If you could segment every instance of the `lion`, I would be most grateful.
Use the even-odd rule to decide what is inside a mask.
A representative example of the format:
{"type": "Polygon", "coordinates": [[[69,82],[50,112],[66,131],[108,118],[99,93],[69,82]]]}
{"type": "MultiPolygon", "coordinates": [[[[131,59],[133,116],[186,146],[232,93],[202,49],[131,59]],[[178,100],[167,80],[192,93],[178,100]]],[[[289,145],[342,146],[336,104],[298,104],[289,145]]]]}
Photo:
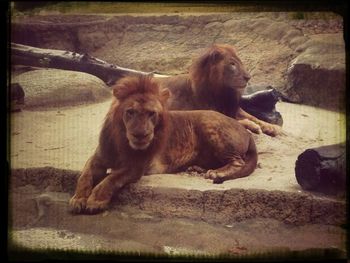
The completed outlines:
{"type": "Polygon", "coordinates": [[[168,103],[169,110],[203,110],[208,109],[220,112],[228,116],[239,120],[239,122],[254,133],[262,133],[272,136],[280,135],[282,131],[280,126],[268,123],[253,116],[239,107],[239,102],[246,86],[251,77],[244,67],[234,48],[226,44],[214,44],[192,63],[189,74],[184,74],[163,78],[157,78],[160,83],[170,89],[172,96],[168,103]]]}
{"type": "Polygon", "coordinates": [[[78,180],[75,193],[70,202],[71,211],[78,213],[82,212],[95,213],[106,209],[114,193],[127,184],[138,181],[144,174],[165,173],[172,173],[185,170],[190,167],[197,166],[207,170],[203,177],[210,179],[215,183],[221,183],[227,180],[247,176],[253,172],[257,163],[257,151],[251,133],[235,120],[217,112],[208,110],[188,111],[167,111],[166,104],[170,94],[168,89],[160,87],[158,82],[150,76],[143,76],[139,77],[125,77],[119,80],[113,89],[114,98],[101,130],[98,145],[94,154],[87,162],[78,180]],[[107,174],[108,168],[112,171],[107,174]]]}

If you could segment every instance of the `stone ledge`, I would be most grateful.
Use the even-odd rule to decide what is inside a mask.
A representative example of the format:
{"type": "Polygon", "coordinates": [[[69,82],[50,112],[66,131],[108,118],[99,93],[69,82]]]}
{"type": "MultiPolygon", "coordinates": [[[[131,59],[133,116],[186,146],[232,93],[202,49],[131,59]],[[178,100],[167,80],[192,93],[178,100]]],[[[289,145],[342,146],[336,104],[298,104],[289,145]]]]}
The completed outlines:
{"type": "MultiPolygon", "coordinates": [[[[178,187],[152,186],[147,185],[147,181],[152,181],[156,186],[157,177],[164,175],[149,175],[145,183],[144,177],[138,182],[125,187],[115,198],[112,204],[112,209],[117,209],[126,206],[137,208],[148,213],[153,213],[163,217],[181,217],[213,223],[228,224],[254,218],[266,218],[278,220],[291,225],[318,224],[340,225],[346,222],[346,204],[344,200],[315,196],[303,193],[295,193],[283,191],[270,191],[262,189],[239,189],[235,188],[218,190],[208,189],[186,189],[186,185],[181,184],[181,175],[179,175],[178,187]]],[[[41,191],[49,191],[73,193],[79,172],[70,170],[58,169],[51,167],[42,167],[38,168],[13,169],[11,176],[11,187],[22,187],[28,185],[33,185],[41,191]]],[[[67,194],[66,201],[68,202],[69,195],[67,194]]]]}

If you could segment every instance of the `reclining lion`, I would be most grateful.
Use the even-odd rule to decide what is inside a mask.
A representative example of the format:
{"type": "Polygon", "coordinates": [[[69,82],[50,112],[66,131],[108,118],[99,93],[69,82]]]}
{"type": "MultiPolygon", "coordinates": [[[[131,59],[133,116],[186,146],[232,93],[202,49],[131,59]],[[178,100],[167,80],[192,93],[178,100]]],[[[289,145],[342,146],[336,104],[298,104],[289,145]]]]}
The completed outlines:
{"type": "Polygon", "coordinates": [[[169,111],[164,107],[170,95],[169,90],[160,88],[158,83],[150,77],[127,77],[120,80],[113,89],[115,98],[107,115],[100,134],[99,144],[94,154],[87,162],[78,180],[75,194],[70,201],[70,206],[74,212],[96,212],[106,209],[112,197],[113,193],[128,183],[135,182],[146,173],[172,173],[185,170],[191,166],[198,166],[206,170],[205,177],[211,179],[215,183],[221,183],[227,180],[247,176],[253,172],[257,163],[257,151],[251,134],[235,120],[215,111],[169,111]],[[107,169],[111,169],[111,173],[107,175],[107,169]]]}
{"type": "Polygon", "coordinates": [[[202,55],[195,59],[190,67],[190,74],[184,74],[158,79],[159,82],[170,89],[172,96],[168,102],[168,106],[170,110],[203,110],[208,109],[217,111],[222,113],[229,117],[237,119],[241,124],[254,133],[263,133],[273,137],[283,133],[280,126],[263,121],[243,110],[240,106],[240,100],[246,86],[251,77],[244,66],[233,47],[226,44],[214,44],[205,51],[202,55]]]}

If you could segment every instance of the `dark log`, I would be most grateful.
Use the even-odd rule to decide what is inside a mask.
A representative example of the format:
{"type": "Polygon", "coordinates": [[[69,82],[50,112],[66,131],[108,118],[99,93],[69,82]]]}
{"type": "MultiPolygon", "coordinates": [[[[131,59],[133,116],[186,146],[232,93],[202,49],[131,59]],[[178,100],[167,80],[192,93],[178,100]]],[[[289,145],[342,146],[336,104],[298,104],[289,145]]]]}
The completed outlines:
{"type": "Polygon", "coordinates": [[[296,162],[295,171],[297,181],[304,190],[310,190],[332,195],[345,193],[346,187],[346,150],[345,143],[340,144],[330,145],[305,150],[302,154],[299,155],[296,162]]]}
{"type": "Polygon", "coordinates": [[[11,112],[16,112],[21,111],[24,105],[24,101],[25,93],[23,89],[20,84],[16,83],[11,83],[10,90],[10,96],[11,112]]]}
{"type": "Polygon", "coordinates": [[[63,50],[45,49],[13,43],[11,43],[11,65],[26,65],[28,66],[53,68],[77,71],[88,73],[96,76],[103,80],[107,85],[111,85],[120,78],[127,75],[147,75],[153,73],[138,71],[134,70],[117,66],[118,65],[111,64],[97,58],[93,57],[88,54],[81,54],[63,50]]]}
{"type": "Polygon", "coordinates": [[[272,88],[267,90],[258,91],[248,95],[243,95],[240,101],[240,107],[247,112],[261,120],[282,126],[283,122],[283,119],[281,115],[275,108],[276,103],[280,100],[281,96],[279,92],[272,88]]]}

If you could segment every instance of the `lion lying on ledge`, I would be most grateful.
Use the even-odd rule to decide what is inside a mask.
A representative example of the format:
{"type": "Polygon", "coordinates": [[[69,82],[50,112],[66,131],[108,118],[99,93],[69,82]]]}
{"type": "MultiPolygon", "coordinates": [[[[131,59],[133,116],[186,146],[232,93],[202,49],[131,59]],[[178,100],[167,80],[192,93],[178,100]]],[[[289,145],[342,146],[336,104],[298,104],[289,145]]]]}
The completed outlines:
{"type": "Polygon", "coordinates": [[[94,154],[87,162],[78,180],[75,194],[70,201],[70,205],[73,212],[87,212],[94,213],[106,209],[114,193],[128,183],[135,182],[146,173],[172,173],[186,169],[191,166],[198,166],[207,170],[204,177],[212,179],[214,183],[221,183],[226,180],[247,176],[253,172],[257,163],[257,154],[255,144],[250,133],[235,120],[215,111],[167,111],[164,106],[170,94],[168,89],[160,89],[159,84],[149,77],[127,77],[120,80],[115,86],[113,91],[116,98],[113,102],[104,122],[100,135],[99,144],[94,154]],[[107,175],[107,169],[111,169],[111,173],[107,175]]]}
{"type": "Polygon", "coordinates": [[[243,110],[240,106],[241,97],[246,86],[251,77],[238,56],[233,46],[225,44],[212,44],[202,55],[195,59],[190,67],[190,73],[158,79],[159,82],[170,89],[172,96],[168,102],[169,109],[174,110],[214,110],[222,113],[229,117],[237,119],[241,124],[254,133],[263,133],[273,137],[283,133],[281,127],[261,120],[243,110]]]}

